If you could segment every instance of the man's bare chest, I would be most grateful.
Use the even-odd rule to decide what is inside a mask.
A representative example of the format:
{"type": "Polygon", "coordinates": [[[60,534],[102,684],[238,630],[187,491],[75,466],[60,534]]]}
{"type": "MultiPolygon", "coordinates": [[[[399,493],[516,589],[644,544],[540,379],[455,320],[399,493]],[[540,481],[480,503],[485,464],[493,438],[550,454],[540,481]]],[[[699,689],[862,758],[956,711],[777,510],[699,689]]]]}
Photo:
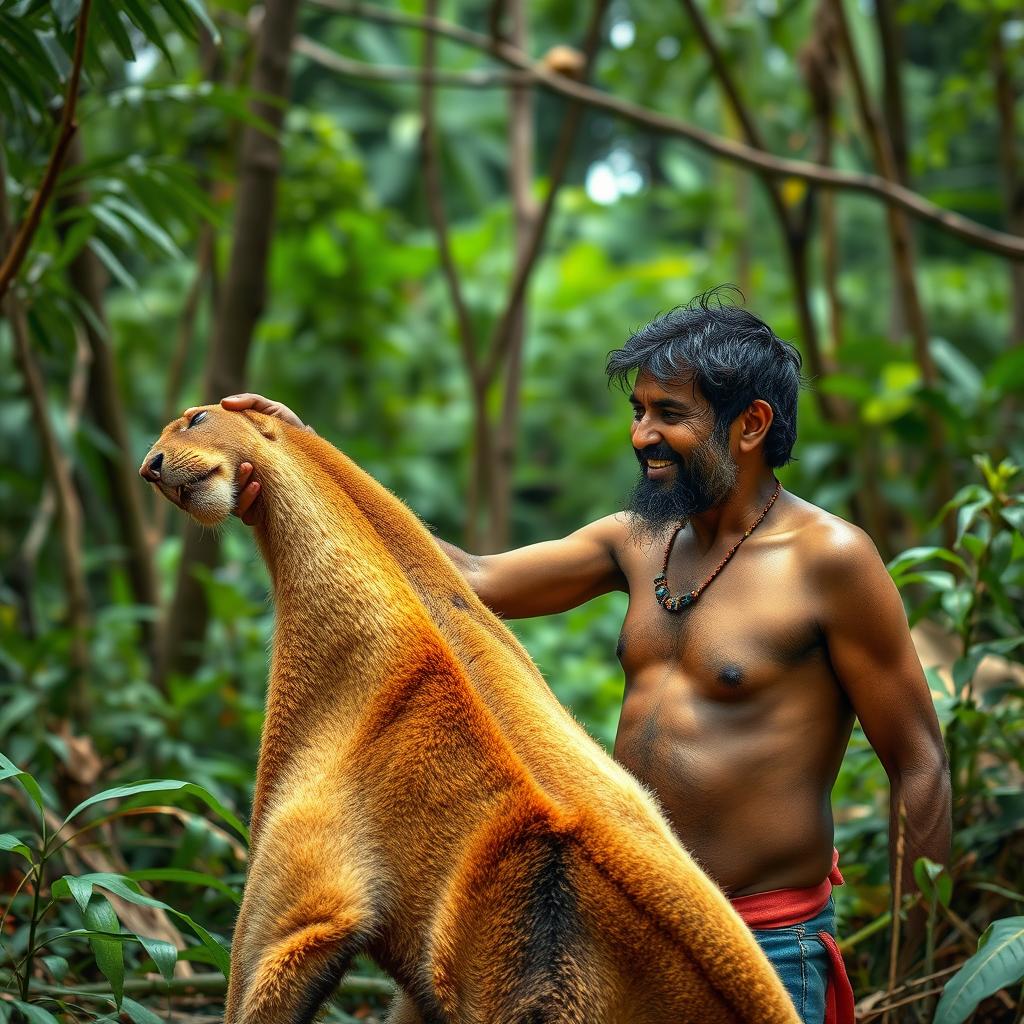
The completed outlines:
{"type": "MultiPolygon", "coordinates": [[[[792,678],[795,671],[816,666],[816,673],[827,672],[823,637],[818,622],[814,596],[796,554],[784,546],[768,544],[755,551],[741,551],[702,592],[695,604],[678,612],[668,612],[655,597],[653,580],[660,568],[660,558],[637,559],[628,572],[630,602],[617,649],[628,683],[666,669],[682,683],[717,699],[733,700],[752,695],[782,679],[792,678]]],[[[704,568],[698,559],[673,558],[667,577],[673,594],[684,593],[700,585],[704,568]]]]}

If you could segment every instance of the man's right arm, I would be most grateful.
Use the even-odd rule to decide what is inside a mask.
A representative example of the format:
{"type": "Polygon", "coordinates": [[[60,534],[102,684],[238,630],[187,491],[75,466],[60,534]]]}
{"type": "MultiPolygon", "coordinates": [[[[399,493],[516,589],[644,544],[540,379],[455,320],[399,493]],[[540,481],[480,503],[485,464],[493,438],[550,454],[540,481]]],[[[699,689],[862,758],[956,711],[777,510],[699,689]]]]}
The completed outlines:
{"type": "MultiPolygon", "coordinates": [[[[502,618],[524,618],[566,611],[602,594],[615,590],[627,591],[627,583],[615,553],[621,549],[627,532],[624,517],[620,512],[592,523],[562,539],[539,543],[499,554],[475,556],[435,537],[437,543],[481,600],[502,618]]],[[[288,407],[259,395],[247,393],[223,398],[220,403],[229,410],[254,409],[302,428],[302,420],[288,407]]],[[[239,468],[237,483],[238,492],[236,514],[249,526],[256,520],[253,505],[259,495],[260,483],[252,478],[253,466],[244,461],[239,468]]]]}
{"type": "Polygon", "coordinates": [[[625,535],[625,526],[621,513],[594,522],[562,539],[539,543],[497,554],[480,556],[470,554],[455,546],[436,538],[437,542],[483,603],[503,618],[512,619],[551,614],[568,610],[604,593],[627,590],[627,583],[616,556],[625,535]]]}

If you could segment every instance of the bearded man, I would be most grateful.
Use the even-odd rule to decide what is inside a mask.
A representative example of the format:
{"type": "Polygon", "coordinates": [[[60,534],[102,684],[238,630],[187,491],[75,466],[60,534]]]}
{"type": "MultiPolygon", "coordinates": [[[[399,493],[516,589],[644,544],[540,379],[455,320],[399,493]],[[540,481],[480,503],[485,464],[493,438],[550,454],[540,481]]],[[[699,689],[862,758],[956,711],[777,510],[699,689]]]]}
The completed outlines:
{"type": "MultiPolygon", "coordinates": [[[[836,944],[831,884],[838,883],[830,795],[857,716],[890,778],[891,873],[896,872],[895,836],[904,834],[902,892],[914,892],[912,865],[921,856],[946,864],[950,839],[950,790],[944,746],[928,688],[910,637],[900,598],[872,542],[860,529],[782,489],[774,471],[790,461],[795,438],[800,355],[751,312],[721,303],[712,292],[653,320],[608,357],[607,374],[625,385],[632,409],[631,440],[641,474],[627,507],[564,538],[479,557],[438,541],[484,603],[505,619],[559,613],[612,590],[631,596],[617,651],[627,681],[613,755],[656,794],[682,843],[729,896],[779,973],[805,1022],[852,1018],[852,996],[836,944]]],[[[292,411],[255,394],[223,399],[226,409],[251,408],[302,425],[292,411]]],[[[238,514],[247,519],[260,488],[249,463],[240,470],[238,514]]]]}

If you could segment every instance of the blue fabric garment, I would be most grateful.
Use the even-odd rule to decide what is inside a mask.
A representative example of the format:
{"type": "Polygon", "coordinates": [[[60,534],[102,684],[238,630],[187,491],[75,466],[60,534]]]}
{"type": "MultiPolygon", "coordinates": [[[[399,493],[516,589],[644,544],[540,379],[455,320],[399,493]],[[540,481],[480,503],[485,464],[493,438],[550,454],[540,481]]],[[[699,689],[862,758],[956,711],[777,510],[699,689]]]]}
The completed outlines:
{"type": "Polygon", "coordinates": [[[820,914],[798,925],[772,929],[754,930],[753,934],[761,948],[775,968],[804,1024],[824,1024],[825,1000],[829,977],[829,957],[824,945],[816,935],[823,930],[835,936],[834,902],[831,896],[820,914]]]}

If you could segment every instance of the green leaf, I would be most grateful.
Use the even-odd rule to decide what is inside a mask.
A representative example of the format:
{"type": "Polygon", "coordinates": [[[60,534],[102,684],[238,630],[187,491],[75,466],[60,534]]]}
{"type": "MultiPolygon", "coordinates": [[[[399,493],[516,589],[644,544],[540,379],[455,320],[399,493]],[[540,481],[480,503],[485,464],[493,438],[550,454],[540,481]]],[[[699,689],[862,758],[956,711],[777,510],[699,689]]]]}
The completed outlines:
{"type": "Polygon", "coordinates": [[[192,870],[173,868],[159,868],[142,870],[129,873],[128,877],[140,881],[169,881],[202,886],[215,889],[227,896],[236,904],[241,904],[241,893],[214,876],[192,870]]]}
{"type": "Polygon", "coordinates": [[[962,506],[959,511],[957,521],[957,530],[956,543],[959,544],[964,536],[973,524],[979,512],[988,505],[990,500],[987,496],[986,498],[968,503],[962,506]]]}
{"type": "Polygon", "coordinates": [[[248,841],[249,837],[248,831],[241,821],[207,790],[198,784],[175,780],[149,780],[113,788],[94,795],[81,802],[64,818],[65,825],[87,807],[113,799],[122,799],[142,794],[159,794],[164,797],[174,793],[190,794],[197,797],[248,841]]]}
{"type": "Polygon", "coordinates": [[[110,197],[105,200],[104,205],[111,210],[119,214],[123,219],[128,221],[144,236],[150,239],[172,258],[184,258],[183,253],[166,231],[142,212],[119,199],[115,197],[110,197]]]}
{"type": "Polygon", "coordinates": [[[914,867],[914,877],[919,889],[929,903],[936,901],[944,906],[948,907],[952,893],[952,880],[944,866],[932,861],[925,857],[917,858],[914,867]]]}
{"type": "Polygon", "coordinates": [[[164,979],[169,982],[173,977],[178,957],[178,951],[173,944],[164,940],[152,938],[138,934],[137,938],[157,967],[164,979]]]}
{"type": "MultiPolygon", "coordinates": [[[[117,1007],[120,1009],[123,996],[124,970],[123,948],[120,941],[92,936],[89,940],[97,965],[110,984],[117,1007]]],[[[96,896],[89,904],[84,912],[83,917],[86,924],[91,930],[116,933],[120,933],[120,924],[114,909],[104,896],[96,896]]]]}
{"type": "Polygon", "coordinates": [[[95,6],[102,22],[121,57],[128,62],[135,62],[136,56],[130,38],[121,19],[121,14],[118,5],[107,0],[95,0],[95,6]]]}
{"type": "Polygon", "coordinates": [[[924,546],[909,549],[896,556],[887,567],[894,579],[906,568],[934,559],[939,559],[955,565],[967,573],[968,569],[962,558],[947,548],[934,546],[924,546]]]}
{"type": "Polygon", "coordinates": [[[981,1001],[1000,989],[1018,983],[1024,976],[1024,917],[1013,917],[994,922],[981,937],[978,950],[947,983],[937,1008],[933,1024],[962,1024],[981,1001]]]}
{"type": "Polygon", "coordinates": [[[51,973],[56,982],[60,982],[67,976],[69,969],[69,963],[64,957],[56,955],[48,955],[41,957],[41,961],[51,973]]]}
{"type": "Polygon", "coordinates": [[[0,851],[15,852],[31,862],[32,860],[32,853],[29,847],[15,836],[11,834],[0,834],[0,851]]]}
{"type": "Polygon", "coordinates": [[[220,44],[221,39],[218,29],[209,16],[201,0],[161,0],[162,5],[171,13],[172,8],[180,6],[188,10],[206,29],[216,44],[220,44]]]}
{"type": "Polygon", "coordinates": [[[0,752],[0,782],[10,778],[15,779],[26,791],[41,812],[45,809],[42,791],[33,776],[21,770],[4,755],[0,752]]]}
{"type": "MultiPolygon", "coordinates": [[[[211,954],[213,963],[227,976],[229,968],[229,957],[226,949],[203,927],[186,914],[163,902],[149,896],[139,890],[138,883],[125,876],[102,872],[79,876],[79,881],[87,881],[93,885],[104,889],[134,904],[162,909],[184,921],[197,935],[211,954]]],[[[73,876],[66,876],[53,885],[55,893],[59,892],[58,888],[61,882],[73,876]]]]}
{"type": "MultiPolygon", "coordinates": [[[[91,898],[93,887],[91,881],[85,880],[75,876],[64,876],[63,881],[66,882],[69,893],[75,899],[84,915],[91,898]]],[[[59,895],[56,886],[54,888],[55,895],[59,895]]]]}
{"type": "Polygon", "coordinates": [[[145,1006],[129,998],[125,998],[123,1002],[124,1004],[124,1009],[135,1024],[162,1024],[163,1019],[145,1006]]]}
{"type": "Polygon", "coordinates": [[[108,247],[98,237],[92,237],[87,244],[115,278],[123,285],[131,291],[138,291],[138,283],[108,247]]]}
{"type": "Polygon", "coordinates": [[[38,1006],[18,1000],[12,1000],[11,1004],[17,1007],[22,1013],[29,1024],[60,1024],[57,1018],[45,1010],[38,1006]]]}

